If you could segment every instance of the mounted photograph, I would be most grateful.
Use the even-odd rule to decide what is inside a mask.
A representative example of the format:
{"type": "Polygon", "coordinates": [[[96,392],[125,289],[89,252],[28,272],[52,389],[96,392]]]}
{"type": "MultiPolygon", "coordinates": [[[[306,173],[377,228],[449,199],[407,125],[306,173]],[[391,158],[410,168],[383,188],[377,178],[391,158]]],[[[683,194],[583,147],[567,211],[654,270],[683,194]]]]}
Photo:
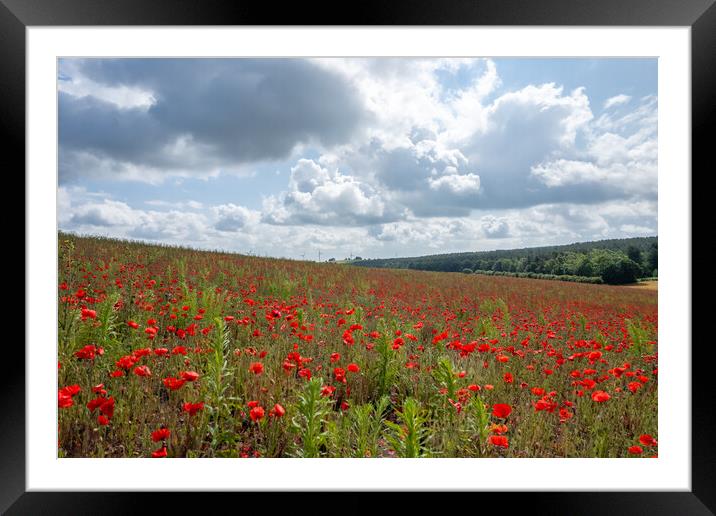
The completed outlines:
{"type": "Polygon", "coordinates": [[[655,458],[658,448],[658,59],[629,57],[101,58],[57,58],[57,279],[57,315],[57,458],[655,458]]]}

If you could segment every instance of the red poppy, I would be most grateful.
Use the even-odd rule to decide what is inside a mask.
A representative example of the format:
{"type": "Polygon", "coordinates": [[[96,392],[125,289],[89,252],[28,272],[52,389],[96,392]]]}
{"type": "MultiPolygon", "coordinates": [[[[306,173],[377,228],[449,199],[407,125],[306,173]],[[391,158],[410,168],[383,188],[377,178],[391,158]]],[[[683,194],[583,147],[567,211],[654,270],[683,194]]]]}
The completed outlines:
{"type": "Polygon", "coordinates": [[[655,438],[648,434],[642,434],[639,439],[640,443],[644,445],[645,446],[656,446],[657,442],[655,438]]]}
{"type": "Polygon", "coordinates": [[[135,368],[133,372],[134,372],[135,375],[143,377],[147,377],[151,376],[151,371],[148,366],[144,365],[143,366],[139,366],[135,368]]]}
{"type": "Polygon", "coordinates": [[[504,382],[509,384],[513,383],[514,379],[513,375],[509,372],[504,374],[503,378],[504,382]]]}
{"type": "Polygon", "coordinates": [[[105,426],[109,424],[109,418],[104,415],[100,414],[97,419],[99,424],[102,426],[105,426]]]}
{"type": "Polygon", "coordinates": [[[610,399],[610,395],[604,391],[599,390],[592,392],[592,400],[596,402],[604,402],[610,399]]]}
{"type": "Polygon", "coordinates": [[[137,329],[139,326],[139,324],[134,321],[131,320],[127,322],[127,324],[128,326],[134,329],[137,329]]]}
{"type": "Polygon", "coordinates": [[[203,410],[204,406],[204,402],[195,403],[191,403],[187,402],[182,405],[183,410],[188,413],[191,416],[195,415],[197,412],[203,410]]]}
{"type": "Polygon", "coordinates": [[[82,308],[81,313],[81,318],[83,321],[89,318],[90,319],[95,319],[96,317],[96,311],[94,310],[89,309],[85,308],[82,308]]]}
{"type": "Polygon", "coordinates": [[[573,417],[573,415],[569,410],[565,408],[561,408],[559,411],[560,423],[565,423],[565,422],[573,417]]]}
{"type": "Polygon", "coordinates": [[[113,417],[114,410],[115,404],[115,400],[112,396],[108,398],[104,399],[103,403],[99,407],[100,412],[109,418],[113,417]]]}
{"type": "Polygon", "coordinates": [[[249,371],[253,372],[255,375],[259,375],[263,373],[264,369],[263,363],[259,362],[255,362],[250,364],[249,371]]]}
{"type": "Polygon", "coordinates": [[[631,454],[637,455],[643,453],[643,449],[639,446],[638,445],[634,445],[634,446],[629,447],[628,452],[631,454]]]}
{"type": "Polygon", "coordinates": [[[274,416],[279,418],[284,416],[286,412],[284,407],[280,404],[276,403],[273,408],[270,412],[270,415],[274,416]]]}
{"type": "Polygon", "coordinates": [[[252,420],[256,422],[257,422],[264,418],[265,412],[264,408],[260,406],[256,406],[251,409],[249,414],[252,420]]]}
{"type": "Polygon", "coordinates": [[[508,448],[509,444],[508,439],[506,436],[502,435],[491,435],[490,437],[490,441],[494,446],[504,448],[508,448]]]}
{"type": "Polygon", "coordinates": [[[68,408],[72,406],[73,406],[74,402],[71,396],[60,391],[58,394],[58,407],[61,408],[68,408]]]}
{"type": "Polygon", "coordinates": [[[321,391],[321,395],[325,397],[330,397],[335,392],[336,388],[332,386],[328,385],[326,385],[322,387],[321,391]]]}
{"type": "Polygon", "coordinates": [[[629,382],[627,386],[629,390],[633,393],[636,393],[642,386],[643,385],[639,382],[629,382]]]}
{"type": "Polygon", "coordinates": [[[105,391],[104,386],[103,382],[92,387],[92,392],[95,393],[100,393],[98,394],[105,395],[106,393],[106,389],[105,391]]]}
{"type": "Polygon", "coordinates": [[[181,372],[181,378],[186,381],[192,382],[198,379],[200,375],[196,372],[192,371],[183,371],[185,372],[181,372]]]}
{"type": "Polygon", "coordinates": [[[345,377],[346,371],[342,368],[335,368],[333,372],[334,377],[337,382],[339,382],[346,383],[346,379],[345,377]]]}
{"type": "Polygon", "coordinates": [[[76,396],[80,391],[81,393],[81,389],[79,385],[75,384],[76,385],[72,385],[64,387],[58,391],[62,394],[67,395],[71,397],[76,396]]]}
{"type": "Polygon", "coordinates": [[[593,363],[597,360],[598,360],[602,357],[602,353],[599,351],[591,351],[588,356],[588,360],[592,363],[593,363]]]}
{"type": "Polygon", "coordinates": [[[360,370],[359,366],[357,364],[353,363],[352,363],[347,366],[347,370],[353,373],[358,373],[360,370]]]}
{"type": "Polygon", "coordinates": [[[103,404],[106,398],[100,396],[89,401],[86,406],[90,411],[91,412],[95,412],[93,411],[103,404]]]}
{"type": "Polygon", "coordinates": [[[494,404],[493,407],[493,416],[499,418],[504,419],[508,417],[512,411],[512,407],[508,404],[494,404]]]}
{"type": "Polygon", "coordinates": [[[157,442],[165,440],[169,437],[171,433],[169,429],[164,427],[163,427],[158,430],[152,432],[151,437],[154,442],[157,442]]]}
{"type": "Polygon", "coordinates": [[[119,368],[123,369],[128,370],[133,367],[138,360],[135,356],[131,355],[127,355],[120,358],[115,364],[119,368]]]}
{"type": "Polygon", "coordinates": [[[166,446],[162,446],[162,447],[155,451],[151,454],[152,458],[163,458],[167,456],[167,451],[166,446]]]}
{"type": "Polygon", "coordinates": [[[172,377],[168,377],[164,379],[163,378],[163,382],[166,387],[171,390],[177,390],[183,386],[185,382],[185,380],[172,377]]]}

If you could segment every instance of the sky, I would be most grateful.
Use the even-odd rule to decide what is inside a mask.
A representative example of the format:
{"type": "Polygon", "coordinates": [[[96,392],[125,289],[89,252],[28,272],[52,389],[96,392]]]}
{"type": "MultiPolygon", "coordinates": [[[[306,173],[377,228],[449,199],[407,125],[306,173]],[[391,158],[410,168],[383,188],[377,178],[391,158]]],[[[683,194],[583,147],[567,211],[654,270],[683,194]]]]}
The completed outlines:
{"type": "Polygon", "coordinates": [[[130,59],[71,59],[58,60],[58,226],[63,231],[296,259],[375,258],[528,247],[657,234],[657,59],[512,58],[130,59]]]}

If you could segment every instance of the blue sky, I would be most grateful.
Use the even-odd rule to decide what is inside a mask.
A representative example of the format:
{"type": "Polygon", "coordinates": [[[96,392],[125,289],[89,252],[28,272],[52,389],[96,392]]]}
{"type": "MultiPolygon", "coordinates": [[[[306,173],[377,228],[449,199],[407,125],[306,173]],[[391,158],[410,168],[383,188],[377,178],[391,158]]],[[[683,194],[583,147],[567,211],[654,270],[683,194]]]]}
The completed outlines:
{"type": "Polygon", "coordinates": [[[657,234],[657,59],[408,59],[402,58],[328,59],[61,59],[58,78],[60,164],[59,169],[58,217],[61,230],[287,257],[348,256],[379,257],[531,246],[657,234]]]}

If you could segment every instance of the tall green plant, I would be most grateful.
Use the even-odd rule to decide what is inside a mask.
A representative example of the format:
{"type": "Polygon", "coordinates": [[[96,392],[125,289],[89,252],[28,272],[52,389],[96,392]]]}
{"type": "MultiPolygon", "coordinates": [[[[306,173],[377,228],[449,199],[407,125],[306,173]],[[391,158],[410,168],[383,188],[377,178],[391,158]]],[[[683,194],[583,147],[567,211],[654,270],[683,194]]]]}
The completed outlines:
{"type": "Polygon", "coordinates": [[[327,434],[323,429],[325,418],[330,413],[330,399],[321,396],[322,380],[318,378],[312,378],[306,385],[298,397],[297,414],[292,420],[293,428],[300,435],[301,446],[294,454],[299,457],[310,458],[320,457],[321,447],[325,443],[327,434]]]}
{"type": "Polygon", "coordinates": [[[388,427],[388,433],[386,437],[392,448],[400,458],[417,458],[430,456],[431,454],[426,444],[429,438],[428,434],[428,430],[425,425],[426,419],[418,401],[413,398],[407,398],[404,403],[402,411],[397,412],[397,416],[400,424],[387,420],[383,423],[388,427]]]}
{"type": "Polygon", "coordinates": [[[375,406],[371,403],[367,403],[356,407],[351,411],[352,433],[355,444],[353,451],[353,457],[375,457],[378,453],[378,441],[380,437],[383,426],[386,410],[390,403],[389,398],[386,395],[378,400],[375,406]]]}
{"type": "Polygon", "coordinates": [[[625,321],[628,333],[630,337],[630,342],[629,353],[634,357],[640,357],[648,352],[647,343],[650,340],[647,331],[637,322],[631,319],[626,319],[625,321]]]}
{"type": "Polygon", "coordinates": [[[449,357],[443,356],[438,359],[437,364],[432,373],[433,377],[443,389],[446,389],[448,398],[455,400],[457,388],[457,373],[455,372],[453,364],[449,357]]]}
{"type": "Polygon", "coordinates": [[[377,395],[379,398],[389,393],[389,388],[394,382],[397,377],[399,372],[395,358],[395,350],[393,350],[385,328],[381,327],[381,336],[378,340],[375,348],[379,356],[374,372],[374,380],[377,385],[377,395]]]}
{"type": "Polygon", "coordinates": [[[230,399],[226,395],[233,373],[229,370],[227,357],[229,350],[229,335],[223,320],[215,317],[216,330],[214,334],[213,349],[207,364],[208,373],[207,381],[210,403],[207,408],[210,419],[209,426],[209,431],[212,437],[212,447],[215,449],[225,444],[233,444],[235,437],[233,430],[228,423],[231,413],[230,399]]]}

